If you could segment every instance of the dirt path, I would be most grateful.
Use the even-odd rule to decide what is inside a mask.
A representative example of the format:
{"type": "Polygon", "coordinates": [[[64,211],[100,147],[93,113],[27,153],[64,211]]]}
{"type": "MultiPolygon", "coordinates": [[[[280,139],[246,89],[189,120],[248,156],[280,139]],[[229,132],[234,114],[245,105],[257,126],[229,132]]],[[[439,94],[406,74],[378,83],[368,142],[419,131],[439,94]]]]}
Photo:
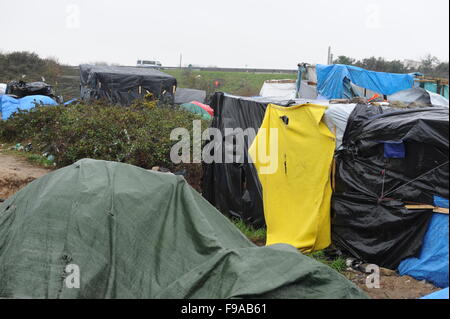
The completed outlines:
{"type": "Polygon", "coordinates": [[[380,280],[380,288],[367,288],[366,283],[367,275],[357,271],[351,270],[345,272],[344,275],[358,286],[362,290],[366,292],[371,298],[376,299],[419,299],[436,291],[441,290],[431,284],[424,281],[419,281],[409,276],[400,276],[393,271],[385,270],[381,273],[380,280]]]}
{"type": "Polygon", "coordinates": [[[0,153],[0,199],[5,199],[7,198],[34,180],[50,172],[50,170],[34,166],[25,160],[15,156],[0,153]]]}

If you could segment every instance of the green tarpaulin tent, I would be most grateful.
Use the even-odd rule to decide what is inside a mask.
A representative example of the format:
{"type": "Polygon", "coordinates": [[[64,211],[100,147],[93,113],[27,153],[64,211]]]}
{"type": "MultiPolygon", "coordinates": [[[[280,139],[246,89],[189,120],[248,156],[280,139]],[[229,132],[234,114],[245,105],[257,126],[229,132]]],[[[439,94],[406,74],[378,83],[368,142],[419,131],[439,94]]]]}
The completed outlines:
{"type": "MultiPolygon", "coordinates": [[[[53,172],[33,182],[0,205],[0,298],[299,298],[365,298],[366,296],[348,280],[327,266],[301,254],[289,246],[257,247],[248,240],[221,214],[188,185],[182,177],[150,171],[124,164],[103,161],[81,160],[73,165],[53,172]],[[67,272],[78,267],[81,286],[77,288],[68,284],[68,279],[76,273],[67,272]]],[[[77,282],[72,277],[69,282],[77,282]]]]}
{"type": "Polygon", "coordinates": [[[180,105],[181,108],[194,114],[196,114],[200,116],[205,120],[211,120],[212,118],[212,117],[207,111],[203,109],[199,106],[193,103],[187,103],[180,105]]]}

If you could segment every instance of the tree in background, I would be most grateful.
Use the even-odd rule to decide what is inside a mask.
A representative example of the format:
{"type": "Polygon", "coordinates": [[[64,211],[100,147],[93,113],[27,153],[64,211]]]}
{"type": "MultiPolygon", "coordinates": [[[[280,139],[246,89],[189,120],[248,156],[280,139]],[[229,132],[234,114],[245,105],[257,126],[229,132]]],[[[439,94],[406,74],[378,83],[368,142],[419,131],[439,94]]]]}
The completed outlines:
{"type": "Polygon", "coordinates": [[[332,62],[335,64],[352,65],[357,61],[355,59],[345,56],[338,56],[338,58],[332,62]]]}
{"type": "Polygon", "coordinates": [[[417,68],[407,68],[402,61],[398,60],[389,61],[382,58],[371,57],[365,59],[359,60],[346,56],[340,56],[332,62],[335,64],[341,64],[357,66],[369,70],[392,73],[406,73],[419,72],[424,74],[427,76],[449,78],[449,62],[440,62],[439,59],[429,54],[421,60],[421,65],[417,68]]]}
{"type": "Polygon", "coordinates": [[[37,54],[28,52],[15,52],[7,54],[0,54],[0,82],[8,82],[13,80],[36,81],[42,81],[42,77],[47,81],[54,81],[62,75],[63,71],[61,66],[57,60],[51,58],[45,59],[40,58],[37,54]]]}

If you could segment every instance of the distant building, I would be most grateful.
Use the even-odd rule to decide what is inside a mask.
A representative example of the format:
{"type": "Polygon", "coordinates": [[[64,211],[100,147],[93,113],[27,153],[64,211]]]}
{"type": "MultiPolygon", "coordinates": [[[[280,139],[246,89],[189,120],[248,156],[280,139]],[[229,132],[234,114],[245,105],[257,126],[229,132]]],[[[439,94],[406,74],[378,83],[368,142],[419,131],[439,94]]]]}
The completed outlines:
{"type": "Polygon", "coordinates": [[[404,66],[410,69],[413,69],[417,70],[421,66],[421,62],[420,61],[410,60],[407,59],[403,61],[404,66]]]}

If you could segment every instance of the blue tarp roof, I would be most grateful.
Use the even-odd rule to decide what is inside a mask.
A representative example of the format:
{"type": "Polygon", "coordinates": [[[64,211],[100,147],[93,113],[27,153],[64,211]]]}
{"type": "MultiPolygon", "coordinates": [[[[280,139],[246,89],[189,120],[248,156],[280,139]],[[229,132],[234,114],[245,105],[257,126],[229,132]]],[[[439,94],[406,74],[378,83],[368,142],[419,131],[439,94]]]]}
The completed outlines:
{"type": "Polygon", "coordinates": [[[38,104],[45,105],[57,105],[57,102],[51,98],[47,96],[37,95],[28,96],[18,99],[5,95],[0,95],[0,111],[2,114],[2,119],[7,120],[15,112],[19,110],[29,110],[33,108],[38,104]]]}
{"type": "Polygon", "coordinates": [[[349,86],[345,83],[349,81],[358,86],[385,95],[390,95],[400,91],[408,89],[413,87],[415,74],[398,74],[370,71],[358,67],[338,64],[334,65],[324,65],[318,64],[316,68],[318,80],[317,86],[318,94],[323,97],[329,99],[338,99],[348,97],[347,91],[349,86]]]}

